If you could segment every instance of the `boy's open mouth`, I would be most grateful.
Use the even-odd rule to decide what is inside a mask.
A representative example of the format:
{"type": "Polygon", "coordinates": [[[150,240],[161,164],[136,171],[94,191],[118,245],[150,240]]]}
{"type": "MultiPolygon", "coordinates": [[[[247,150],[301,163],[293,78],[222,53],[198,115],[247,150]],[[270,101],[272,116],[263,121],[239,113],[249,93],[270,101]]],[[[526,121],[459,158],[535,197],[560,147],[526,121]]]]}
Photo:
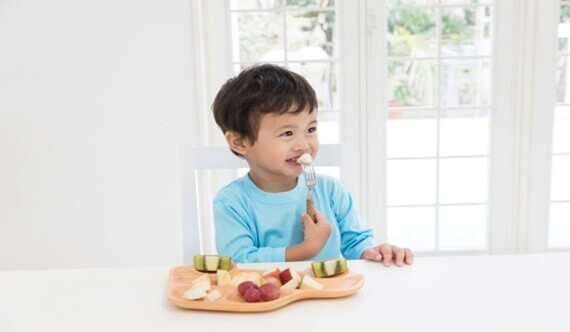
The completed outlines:
{"type": "Polygon", "coordinates": [[[298,160],[299,157],[292,157],[294,158],[290,158],[285,161],[288,163],[294,164],[296,165],[300,165],[297,160],[298,160]]]}

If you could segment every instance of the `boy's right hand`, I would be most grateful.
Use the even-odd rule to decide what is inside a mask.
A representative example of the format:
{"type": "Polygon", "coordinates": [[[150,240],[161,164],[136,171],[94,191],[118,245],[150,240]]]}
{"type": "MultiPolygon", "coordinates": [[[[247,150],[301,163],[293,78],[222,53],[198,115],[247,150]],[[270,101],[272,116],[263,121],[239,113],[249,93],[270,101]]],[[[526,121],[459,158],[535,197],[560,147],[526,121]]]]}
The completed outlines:
{"type": "Polygon", "coordinates": [[[331,225],[330,224],[324,215],[317,210],[315,210],[316,220],[313,220],[307,213],[303,213],[302,217],[302,221],[304,225],[304,239],[303,243],[315,254],[313,256],[317,255],[325,245],[332,231],[331,225]]]}

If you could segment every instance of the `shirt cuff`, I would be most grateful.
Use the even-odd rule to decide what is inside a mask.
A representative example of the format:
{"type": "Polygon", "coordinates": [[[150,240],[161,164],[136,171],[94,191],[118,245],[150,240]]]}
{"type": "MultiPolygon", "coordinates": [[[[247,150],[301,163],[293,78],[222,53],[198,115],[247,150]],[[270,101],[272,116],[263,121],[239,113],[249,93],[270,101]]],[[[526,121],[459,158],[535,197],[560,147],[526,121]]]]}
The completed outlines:
{"type": "Polygon", "coordinates": [[[272,251],[271,256],[271,261],[274,262],[285,262],[286,260],[286,256],[285,258],[286,252],[286,247],[282,247],[278,248],[274,248],[272,251]]]}

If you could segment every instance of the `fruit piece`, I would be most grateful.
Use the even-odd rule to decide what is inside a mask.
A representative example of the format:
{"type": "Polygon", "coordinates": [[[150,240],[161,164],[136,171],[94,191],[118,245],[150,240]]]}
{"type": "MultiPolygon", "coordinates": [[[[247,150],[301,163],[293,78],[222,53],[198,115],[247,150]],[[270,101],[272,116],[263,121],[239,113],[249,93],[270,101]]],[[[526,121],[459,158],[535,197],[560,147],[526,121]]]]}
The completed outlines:
{"type": "Polygon", "coordinates": [[[280,288],[275,285],[270,283],[267,283],[262,285],[259,289],[261,297],[264,301],[269,301],[278,298],[280,294],[280,288]]]}
{"type": "Polygon", "coordinates": [[[199,287],[197,288],[191,288],[184,292],[183,295],[184,298],[190,300],[194,300],[202,298],[206,296],[207,294],[207,290],[203,288],[199,287]]]}
{"type": "Polygon", "coordinates": [[[300,286],[300,280],[295,278],[291,278],[287,283],[283,284],[284,285],[279,288],[282,290],[293,290],[300,286]]]}
{"type": "Polygon", "coordinates": [[[208,275],[206,274],[202,274],[197,278],[192,281],[191,285],[197,284],[202,282],[206,282],[210,283],[210,279],[208,275]]]}
{"type": "Polygon", "coordinates": [[[203,281],[195,284],[194,285],[193,283],[190,289],[202,289],[206,291],[210,290],[211,288],[211,284],[208,280],[208,282],[203,281]]]}
{"type": "Polygon", "coordinates": [[[301,289],[307,289],[320,290],[324,288],[324,285],[323,285],[307,275],[304,275],[301,283],[299,287],[301,289]]]}
{"type": "Polygon", "coordinates": [[[268,270],[262,273],[262,276],[268,278],[266,277],[270,277],[280,278],[280,274],[281,272],[278,267],[273,270],[268,270]]]}
{"type": "Polygon", "coordinates": [[[232,284],[231,280],[231,276],[228,271],[224,270],[217,270],[217,275],[216,273],[217,281],[217,285],[220,286],[231,286],[232,284]]]}
{"type": "Polygon", "coordinates": [[[243,295],[244,299],[248,302],[257,302],[261,301],[261,294],[259,289],[257,288],[249,288],[243,295]]]}
{"type": "Polygon", "coordinates": [[[261,275],[257,272],[242,272],[237,274],[233,277],[231,282],[233,286],[237,286],[241,283],[245,281],[251,281],[257,285],[261,285],[262,281],[262,279],[261,275]]]}
{"type": "Polygon", "coordinates": [[[193,258],[194,265],[195,269],[199,271],[203,271],[205,270],[204,263],[204,256],[202,255],[195,255],[193,258]]]}
{"type": "Polygon", "coordinates": [[[289,268],[287,268],[280,273],[280,279],[282,284],[284,285],[290,281],[292,279],[296,279],[300,282],[301,279],[297,272],[294,271],[289,268]]]}
{"type": "Polygon", "coordinates": [[[263,284],[268,283],[274,284],[275,286],[280,287],[283,285],[280,279],[272,276],[269,276],[265,277],[265,282],[262,281],[263,284]]]}
{"type": "Polygon", "coordinates": [[[243,296],[248,289],[252,288],[258,289],[258,287],[254,282],[250,281],[244,281],[239,284],[237,288],[239,293],[243,296]]]}
{"type": "Polygon", "coordinates": [[[224,270],[230,270],[232,262],[231,257],[227,256],[209,255],[194,255],[194,266],[198,271],[207,272],[215,272],[219,269],[224,270]]]}
{"type": "Polygon", "coordinates": [[[206,293],[208,294],[203,298],[207,301],[214,301],[219,299],[220,297],[221,299],[221,293],[217,290],[212,290],[206,293]]]}
{"type": "Polygon", "coordinates": [[[333,260],[328,260],[315,262],[311,263],[311,265],[314,275],[319,278],[336,276],[343,273],[347,271],[347,263],[345,259],[337,259],[333,260]]]}

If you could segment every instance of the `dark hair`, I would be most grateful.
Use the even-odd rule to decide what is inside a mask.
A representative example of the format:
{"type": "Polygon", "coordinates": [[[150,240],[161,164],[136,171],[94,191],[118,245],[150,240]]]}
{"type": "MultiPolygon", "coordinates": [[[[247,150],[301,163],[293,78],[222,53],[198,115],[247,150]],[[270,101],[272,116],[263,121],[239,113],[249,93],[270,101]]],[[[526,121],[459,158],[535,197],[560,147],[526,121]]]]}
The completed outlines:
{"type": "Polygon", "coordinates": [[[310,113],[317,109],[317,100],[314,90],[304,77],[298,74],[279,66],[268,64],[264,64],[247,68],[235,77],[228,80],[221,88],[217,94],[212,106],[214,117],[216,122],[223,132],[231,131],[248,140],[253,144],[257,138],[261,116],[267,114],[299,113],[308,109],[310,113]]]}

